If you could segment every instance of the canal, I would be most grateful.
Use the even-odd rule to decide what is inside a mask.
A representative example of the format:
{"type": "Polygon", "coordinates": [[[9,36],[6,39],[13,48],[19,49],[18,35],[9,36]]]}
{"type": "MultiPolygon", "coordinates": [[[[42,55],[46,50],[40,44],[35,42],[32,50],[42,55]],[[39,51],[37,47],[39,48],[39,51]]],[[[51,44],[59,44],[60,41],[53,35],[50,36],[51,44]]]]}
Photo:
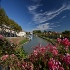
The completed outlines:
{"type": "Polygon", "coordinates": [[[46,46],[49,42],[48,41],[41,38],[37,36],[33,36],[31,41],[30,41],[23,45],[23,47],[26,53],[31,53],[33,48],[34,47],[40,44],[43,46],[46,46]]]}

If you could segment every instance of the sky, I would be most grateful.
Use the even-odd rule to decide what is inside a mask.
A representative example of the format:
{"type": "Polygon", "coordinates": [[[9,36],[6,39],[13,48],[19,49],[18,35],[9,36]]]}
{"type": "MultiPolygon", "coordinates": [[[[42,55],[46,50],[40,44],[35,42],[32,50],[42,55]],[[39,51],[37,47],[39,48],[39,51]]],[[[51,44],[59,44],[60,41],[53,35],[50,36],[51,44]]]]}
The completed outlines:
{"type": "Polygon", "coordinates": [[[1,7],[4,8],[5,11],[9,18],[12,19],[20,25],[24,31],[29,31],[38,30],[45,31],[43,30],[50,31],[62,32],[66,30],[70,30],[70,0],[1,0],[1,7]]]}

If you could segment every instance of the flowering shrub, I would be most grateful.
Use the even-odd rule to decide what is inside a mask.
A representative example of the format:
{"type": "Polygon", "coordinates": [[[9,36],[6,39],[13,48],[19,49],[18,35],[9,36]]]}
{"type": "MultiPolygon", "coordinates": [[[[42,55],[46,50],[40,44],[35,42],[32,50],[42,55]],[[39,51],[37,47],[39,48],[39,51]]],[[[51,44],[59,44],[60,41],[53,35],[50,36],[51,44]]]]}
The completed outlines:
{"type": "Polygon", "coordinates": [[[55,59],[51,58],[50,59],[48,62],[49,70],[64,70],[63,66],[62,68],[61,66],[61,62],[57,61],[59,60],[53,60],[55,59]]]}
{"type": "Polygon", "coordinates": [[[22,70],[22,67],[17,66],[20,65],[21,65],[21,60],[25,61],[23,59],[25,58],[24,49],[23,51],[21,46],[19,49],[19,46],[15,45],[16,44],[11,45],[11,42],[10,42],[1,35],[0,36],[0,65],[3,65],[1,66],[12,68],[11,70],[16,70],[17,69],[18,70],[22,70]],[[16,50],[16,48],[17,48],[17,49],[16,50]],[[14,69],[14,68],[15,68],[16,69],[14,69]]]}
{"type": "Polygon", "coordinates": [[[0,36],[0,56],[4,55],[5,54],[12,54],[14,51],[14,45],[11,46],[11,43],[1,35],[0,36]]]}
{"type": "Polygon", "coordinates": [[[55,45],[49,44],[45,46],[43,46],[39,45],[34,48],[32,53],[27,56],[25,59],[23,50],[19,50],[19,47],[16,52],[13,47],[14,46],[11,47],[10,43],[7,43],[9,42],[5,40],[4,37],[0,36],[0,64],[4,66],[4,67],[8,67],[12,70],[70,70],[70,41],[66,38],[62,39],[58,38],[57,41],[57,43],[55,45]],[[12,51],[9,50],[12,49],[12,51]]]}
{"type": "Polygon", "coordinates": [[[8,55],[3,55],[1,58],[2,61],[6,60],[8,57],[8,55]]]}
{"type": "Polygon", "coordinates": [[[33,70],[33,64],[30,62],[23,62],[22,65],[22,69],[25,70],[33,70]]]}
{"type": "Polygon", "coordinates": [[[63,39],[58,38],[57,40],[57,44],[54,45],[54,46],[50,44],[46,45],[48,46],[42,46],[44,47],[40,46],[35,47],[34,51],[29,55],[30,62],[31,61],[32,62],[34,66],[34,70],[70,70],[70,42],[67,38],[63,39]]]}
{"type": "MultiPolygon", "coordinates": [[[[0,62],[0,64],[6,68],[7,67],[12,68],[10,69],[14,70],[15,67],[17,70],[17,68],[19,61],[19,60],[16,55],[12,54],[10,55],[6,54],[8,55],[3,55],[0,59],[1,59],[0,62]]],[[[19,66],[18,68],[20,70],[19,66]]]]}
{"type": "Polygon", "coordinates": [[[0,36],[0,40],[3,39],[5,38],[1,35],[0,36]]]}
{"type": "Polygon", "coordinates": [[[63,59],[64,62],[68,65],[70,65],[70,54],[66,54],[63,59]]]}

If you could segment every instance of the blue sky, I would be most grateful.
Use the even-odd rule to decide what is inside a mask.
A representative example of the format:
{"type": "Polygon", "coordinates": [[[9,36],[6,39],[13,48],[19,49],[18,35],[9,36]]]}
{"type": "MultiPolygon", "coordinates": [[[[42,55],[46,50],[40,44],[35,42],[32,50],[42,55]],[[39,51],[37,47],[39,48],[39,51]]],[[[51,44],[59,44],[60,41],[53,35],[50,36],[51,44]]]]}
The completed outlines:
{"type": "Polygon", "coordinates": [[[1,0],[1,5],[3,9],[4,7],[4,11],[5,9],[7,16],[8,14],[8,17],[12,19],[20,25],[24,31],[28,31],[39,30],[54,31],[61,32],[65,30],[70,30],[70,0],[1,0]]]}

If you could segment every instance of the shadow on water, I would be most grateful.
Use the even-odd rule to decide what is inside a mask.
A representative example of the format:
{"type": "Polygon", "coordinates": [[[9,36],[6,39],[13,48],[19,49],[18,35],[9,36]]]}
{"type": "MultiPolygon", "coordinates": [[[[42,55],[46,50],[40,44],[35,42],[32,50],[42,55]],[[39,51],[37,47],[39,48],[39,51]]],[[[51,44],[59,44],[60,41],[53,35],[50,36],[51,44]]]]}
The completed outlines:
{"type": "Polygon", "coordinates": [[[32,40],[25,44],[23,46],[24,49],[28,54],[32,52],[32,48],[40,44],[43,46],[46,46],[49,42],[39,37],[35,36],[33,36],[32,40]]]}

